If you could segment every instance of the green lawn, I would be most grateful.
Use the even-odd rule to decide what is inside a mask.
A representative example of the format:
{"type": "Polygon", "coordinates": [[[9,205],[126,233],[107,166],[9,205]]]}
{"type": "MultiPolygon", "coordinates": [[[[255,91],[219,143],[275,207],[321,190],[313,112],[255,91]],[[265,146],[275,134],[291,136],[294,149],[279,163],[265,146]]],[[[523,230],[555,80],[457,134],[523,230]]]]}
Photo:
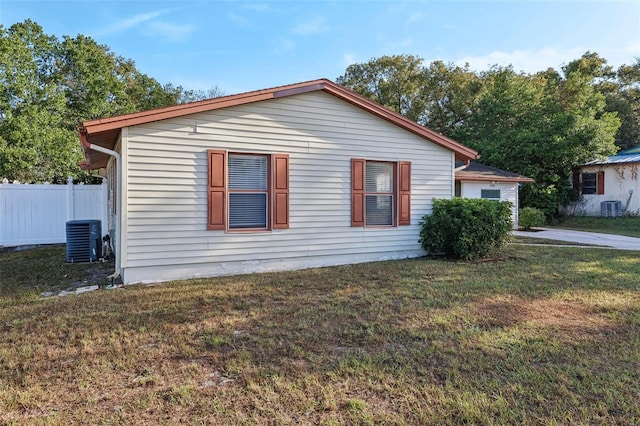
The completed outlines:
{"type": "Polygon", "coordinates": [[[488,262],[450,262],[434,259],[416,259],[286,272],[206,279],[97,291],[78,296],[39,298],[35,294],[48,286],[63,288],[92,277],[94,272],[79,265],[65,265],[63,249],[45,249],[0,255],[0,424],[454,424],[640,424],[640,252],[573,248],[509,246],[502,257],[488,262]]]}
{"type": "Polygon", "coordinates": [[[636,237],[640,237],[640,216],[628,216],[616,218],[589,217],[585,216],[568,216],[560,219],[554,227],[577,230],[622,235],[636,237]]]}

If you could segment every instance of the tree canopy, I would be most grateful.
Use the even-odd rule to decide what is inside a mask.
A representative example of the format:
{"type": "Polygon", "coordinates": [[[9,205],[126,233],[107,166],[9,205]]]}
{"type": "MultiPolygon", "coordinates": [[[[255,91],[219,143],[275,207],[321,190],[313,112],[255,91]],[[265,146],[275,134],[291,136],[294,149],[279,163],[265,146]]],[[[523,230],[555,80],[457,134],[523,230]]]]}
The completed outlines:
{"type": "Polygon", "coordinates": [[[612,154],[620,148],[639,143],[637,133],[640,129],[640,60],[631,66],[623,66],[615,73],[597,53],[587,52],[580,58],[567,64],[559,71],[550,69],[533,74],[517,73],[510,67],[495,67],[483,72],[472,72],[468,66],[462,67],[437,61],[427,65],[418,57],[403,55],[375,58],[366,63],[350,65],[344,74],[337,79],[338,83],[378,102],[391,109],[479,151],[481,155],[480,162],[534,178],[536,183],[524,186],[521,197],[522,205],[540,208],[550,215],[556,211],[558,205],[576,196],[571,189],[570,179],[574,167],[595,158],[612,154]]]}
{"type": "Polygon", "coordinates": [[[84,120],[156,108],[221,95],[220,89],[214,88],[208,91],[188,90],[168,84],[163,85],[153,78],[139,71],[132,60],[116,55],[107,46],[99,44],[89,37],[81,35],[74,37],[65,36],[61,39],[45,34],[41,26],[29,19],[6,28],[0,25],[0,177],[23,182],[65,182],[68,175],[80,180],[86,176],[76,164],[82,159],[76,128],[84,120]]]}

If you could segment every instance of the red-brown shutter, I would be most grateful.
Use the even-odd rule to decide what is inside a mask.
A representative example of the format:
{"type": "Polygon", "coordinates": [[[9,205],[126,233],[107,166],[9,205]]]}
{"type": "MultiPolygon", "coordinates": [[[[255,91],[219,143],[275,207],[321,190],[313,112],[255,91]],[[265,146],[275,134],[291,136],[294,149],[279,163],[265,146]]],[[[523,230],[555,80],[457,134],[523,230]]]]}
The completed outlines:
{"type": "Polygon", "coordinates": [[[224,230],[226,225],[226,152],[217,150],[208,150],[209,167],[208,172],[208,230],[224,230]]]}
{"type": "Polygon", "coordinates": [[[273,229],[285,229],[289,228],[289,154],[272,154],[273,168],[273,229]]]}
{"type": "Polygon", "coordinates": [[[398,225],[410,225],[411,223],[410,211],[411,207],[410,199],[411,191],[411,162],[401,161],[399,164],[399,184],[398,225]]]}
{"type": "Polygon", "coordinates": [[[364,227],[365,221],[364,215],[365,215],[365,159],[351,159],[351,226],[356,227],[364,227]]]}
{"type": "Polygon", "coordinates": [[[604,194],[605,192],[605,188],[604,184],[605,184],[604,178],[605,172],[600,170],[597,174],[596,185],[597,183],[597,194],[604,194]]]}

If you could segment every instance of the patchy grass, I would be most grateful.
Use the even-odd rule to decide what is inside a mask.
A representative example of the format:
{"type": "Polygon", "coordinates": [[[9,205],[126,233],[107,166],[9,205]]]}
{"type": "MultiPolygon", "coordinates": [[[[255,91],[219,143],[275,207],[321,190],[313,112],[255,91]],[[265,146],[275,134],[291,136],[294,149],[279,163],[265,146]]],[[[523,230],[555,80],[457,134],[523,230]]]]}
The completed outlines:
{"type": "MultiPolygon", "coordinates": [[[[17,290],[3,296],[7,302],[0,312],[0,424],[114,423],[129,424],[492,424],[634,424],[640,423],[640,281],[640,252],[592,249],[510,246],[500,261],[467,263],[419,259],[189,281],[92,292],[77,296],[23,299],[12,275],[5,273],[6,254],[2,254],[2,280],[17,290]]],[[[35,266],[57,262],[55,252],[24,253],[35,266]]]]}
{"type": "Polygon", "coordinates": [[[605,233],[635,237],[640,237],[640,216],[627,216],[616,218],[609,218],[585,216],[568,216],[560,219],[554,226],[558,228],[585,231],[605,233]]]}
{"type": "Polygon", "coordinates": [[[83,286],[108,284],[106,277],[114,272],[114,261],[102,263],[102,262],[70,264],[66,263],[65,248],[60,246],[49,246],[20,251],[0,252],[0,307],[5,303],[17,300],[22,301],[39,298],[42,292],[47,291],[68,290],[83,286]]]}

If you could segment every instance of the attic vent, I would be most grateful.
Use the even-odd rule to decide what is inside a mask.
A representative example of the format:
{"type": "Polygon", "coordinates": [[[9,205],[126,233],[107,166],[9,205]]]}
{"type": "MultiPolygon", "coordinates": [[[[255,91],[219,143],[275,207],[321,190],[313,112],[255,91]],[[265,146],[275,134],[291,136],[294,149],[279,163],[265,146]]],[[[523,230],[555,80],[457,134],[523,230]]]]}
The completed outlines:
{"type": "Polygon", "coordinates": [[[101,220],[74,220],[66,222],[66,261],[70,263],[81,262],[89,262],[98,260],[102,255],[101,251],[102,247],[101,240],[101,220]]]}
{"type": "Polygon", "coordinates": [[[602,201],[601,204],[601,217],[618,217],[622,215],[621,201],[602,201]]]}

